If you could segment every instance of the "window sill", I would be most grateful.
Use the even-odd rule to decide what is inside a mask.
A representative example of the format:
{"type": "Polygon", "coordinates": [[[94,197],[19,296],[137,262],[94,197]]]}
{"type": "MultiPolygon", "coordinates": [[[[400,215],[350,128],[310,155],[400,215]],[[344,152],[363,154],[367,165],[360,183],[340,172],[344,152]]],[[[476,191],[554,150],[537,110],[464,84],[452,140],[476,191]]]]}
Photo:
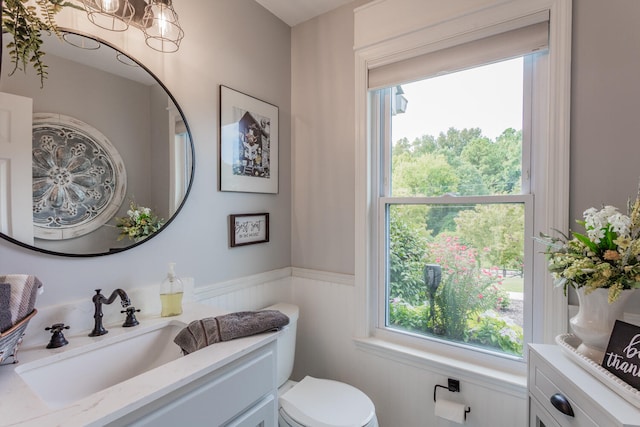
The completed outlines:
{"type": "Polygon", "coordinates": [[[366,352],[388,359],[431,371],[435,373],[472,382],[499,392],[526,399],[527,393],[527,377],[526,366],[525,362],[519,363],[522,367],[516,372],[510,372],[474,363],[444,355],[395,343],[378,338],[371,337],[367,338],[354,338],[356,347],[366,352]]]}

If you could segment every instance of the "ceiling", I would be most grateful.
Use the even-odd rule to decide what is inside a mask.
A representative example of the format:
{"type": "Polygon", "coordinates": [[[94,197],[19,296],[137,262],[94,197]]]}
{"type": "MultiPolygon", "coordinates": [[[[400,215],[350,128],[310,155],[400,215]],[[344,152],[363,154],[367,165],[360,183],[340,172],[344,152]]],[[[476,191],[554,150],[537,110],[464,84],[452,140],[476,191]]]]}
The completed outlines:
{"type": "Polygon", "coordinates": [[[341,6],[351,2],[353,0],[255,0],[258,3],[292,27],[305,21],[341,6]]]}

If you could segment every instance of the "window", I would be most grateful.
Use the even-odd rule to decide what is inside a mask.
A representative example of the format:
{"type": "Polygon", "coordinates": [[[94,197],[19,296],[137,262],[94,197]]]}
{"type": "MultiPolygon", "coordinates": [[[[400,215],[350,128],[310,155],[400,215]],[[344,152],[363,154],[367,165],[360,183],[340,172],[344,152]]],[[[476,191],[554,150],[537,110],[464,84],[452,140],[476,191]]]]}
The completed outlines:
{"type": "Polygon", "coordinates": [[[525,269],[530,267],[532,244],[525,244],[525,229],[533,210],[528,180],[521,171],[529,171],[529,137],[523,138],[523,118],[523,105],[531,100],[525,90],[524,78],[531,78],[531,65],[542,52],[526,57],[519,57],[374,91],[374,122],[381,126],[380,138],[381,180],[378,202],[378,240],[381,244],[379,326],[393,331],[436,339],[518,358],[523,357],[524,329],[525,291],[525,269]]]}
{"type": "MultiPolygon", "coordinates": [[[[430,23],[427,15],[421,29],[412,18],[410,28],[374,30],[387,11],[382,1],[378,16],[374,6],[356,10],[356,106],[358,151],[356,165],[356,283],[364,304],[359,308],[361,347],[388,352],[391,357],[414,357],[419,349],[423,361],[462,360],[522,373],[526,342],[550,342],[567,328],[566,301],[559,290],[553,288],[542,251],[535,246],[534,236],[553,228],[568,229],[568,149],[571,3],[567,0],[517,0],[507,5],[494,5],[487,9],[446,17],[447,4],[437,11],[442,21],[430,23]],[[463,110],[475,103],[476,111],[468,116],[463,110]],[[474,94],[471,89],[490,89],[483,94],[474,94]],[[439,353],[446,358],[430,358],[427,353],[439,353]],[[454,108],[447,110],[447,102],[454,99],[454,108]]],[[[414,9],[406,18],[420,15],[414,9]]]]}

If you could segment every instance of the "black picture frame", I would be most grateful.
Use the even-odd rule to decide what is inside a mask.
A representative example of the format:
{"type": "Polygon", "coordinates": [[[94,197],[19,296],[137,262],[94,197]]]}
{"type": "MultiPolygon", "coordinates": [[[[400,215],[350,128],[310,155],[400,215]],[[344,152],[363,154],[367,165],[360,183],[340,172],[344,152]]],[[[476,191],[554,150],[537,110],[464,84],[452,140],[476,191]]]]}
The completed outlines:
{"type": "Polygon", "coordinates": [[[229,215],[229,243],[230,247],[235,247],[261,243],[269,242],[269,213],[255,213],[253,214],[233,214],[229,215]]]}
{"type": "Polygon", "coordinates": [[[278,194],[278,184],[279,164],[278,160],[279,142],[278,138],[279,112],[278,107],[228,87],[221,85],[220,90],[219,174],[219,191],[264,193],[278,194]]]}

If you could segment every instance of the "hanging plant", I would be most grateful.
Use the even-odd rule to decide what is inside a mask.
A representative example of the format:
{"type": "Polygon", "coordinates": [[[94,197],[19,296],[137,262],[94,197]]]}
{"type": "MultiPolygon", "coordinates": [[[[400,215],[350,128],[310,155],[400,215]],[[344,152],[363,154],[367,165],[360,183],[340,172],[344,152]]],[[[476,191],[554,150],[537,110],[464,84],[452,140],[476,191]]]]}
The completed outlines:
{"type": "Polygon", "coordinates": [[[41,49],[43,42],[41,36],[42,31],[59,34],[58,28],[55,22],[55,15],[66,6],[82,9],[66,0],[35,0],[35,5],[29,4],[29,0],[3,0],[2,13],[2,32],[8,32],[14,38],[7,45],[13,68],[9,74],[13,74],[18,70],[25,71],[30,64],[39,76],[42,88],[47,74],[47,66],[43,61],[44,53],[41,49]]]}

